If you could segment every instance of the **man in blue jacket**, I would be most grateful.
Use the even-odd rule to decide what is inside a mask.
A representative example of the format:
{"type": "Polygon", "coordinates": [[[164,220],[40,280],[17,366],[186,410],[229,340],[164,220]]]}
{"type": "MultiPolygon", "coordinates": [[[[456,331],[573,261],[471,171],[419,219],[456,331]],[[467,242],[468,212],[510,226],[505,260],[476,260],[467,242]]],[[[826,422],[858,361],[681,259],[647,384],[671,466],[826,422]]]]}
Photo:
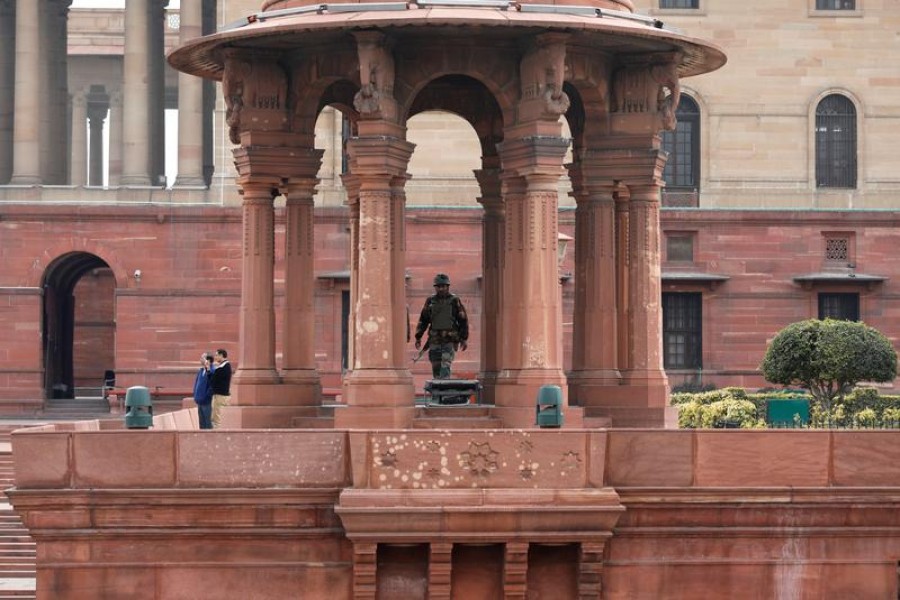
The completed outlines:
{"type": "Polygon", "coordinates": [[[201,429],[212,429],[212,423],[211,419],[212,411],[212,389],[210,385],[210,378],[212,370],[212,356],[208,353],[201,354],[201,367],[196,376],[193,389],[193,397],[198,409],[199,423],[201,429]]]}

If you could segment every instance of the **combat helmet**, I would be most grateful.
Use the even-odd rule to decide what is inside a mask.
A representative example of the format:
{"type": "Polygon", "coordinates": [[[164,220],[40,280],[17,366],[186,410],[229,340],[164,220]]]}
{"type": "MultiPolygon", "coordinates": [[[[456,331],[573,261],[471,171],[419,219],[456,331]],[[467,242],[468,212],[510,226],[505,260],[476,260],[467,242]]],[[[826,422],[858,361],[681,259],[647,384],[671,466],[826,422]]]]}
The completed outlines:
{"type": "Polygon", "coordinates": [[[439,273],[435,275],[433,284],[434,286],[443,285],[450,285],[450,279],[448,275],[443,273],[439,273]]]}

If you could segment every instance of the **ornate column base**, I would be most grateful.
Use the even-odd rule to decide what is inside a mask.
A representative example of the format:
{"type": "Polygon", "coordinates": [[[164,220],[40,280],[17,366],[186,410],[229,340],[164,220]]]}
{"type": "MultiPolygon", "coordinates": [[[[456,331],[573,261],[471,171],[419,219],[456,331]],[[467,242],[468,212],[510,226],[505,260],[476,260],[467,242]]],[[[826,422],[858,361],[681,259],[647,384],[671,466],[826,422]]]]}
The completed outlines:
{"type": "Polygon", "coordinates": [[[335,428],[406,428],[411,426],[414,413],[414,382],[409,370],[391,369],[356,369],[344,381],[344,398],[348,406],[335,410],[335,428]]]}
{"type": "Polygon", "coordinates": [[[231,394],[231,405],[253,406],[279,404],[276,399],[280,398],[280,377],[274,369],[253,369],[239,368],[233,376],[231,394]]]}
{"type": "Polygon", "coordinates": [[[495,407],[492,413],[502,420],[504,427],[527,428],[536,426],[536,407],[539,388],[545,385],[557,385],[563,390],[563,428],[580,428],[583,424],[583,411],[578,407],[569,406],[567,399],[567,385],[565,375],[561,370],[551,369],[527,369],[515,370],[507,369],[500,372],[496,381],[495,392],[495,407]]]}
{"type": "Polygon", "coordinates": [[[282,369],[281,374],[281,392],[285,397],[290,399],[290,404],[297,406],[316,406],[321,404],[321,384],[318,372],[314,369],[282,369]]]}

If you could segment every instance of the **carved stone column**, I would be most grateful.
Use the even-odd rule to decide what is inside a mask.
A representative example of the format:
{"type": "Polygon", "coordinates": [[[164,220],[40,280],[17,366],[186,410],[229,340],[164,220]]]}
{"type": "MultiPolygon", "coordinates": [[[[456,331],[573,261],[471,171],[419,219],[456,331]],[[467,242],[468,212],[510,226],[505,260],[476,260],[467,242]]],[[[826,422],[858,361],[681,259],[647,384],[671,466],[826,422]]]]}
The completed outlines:
{"type": "Polygon", "coordinates": [[[149,113],[148,136],[149,166],[150,181],[152,186],[165,186],[165,150],[166,146],[165,133],[165,61],[164,30],[166,26],[165,13],[169,0],[151,0],[149,5],[148,26],[148,52],[146,58],[146,70],[148,78],[149,101],[148,105],[149,113]]]}
{"type": "Polygon", "coordinates": [[[505,546],[504,569],[503,578],[504,600],[525,600],[527,596],[527,579],[529,542],[507,542],[505,546]]]}
{"type": "Polygon", "coordinates": [[[148,63],[147,58],[150,50],[149,25],[150,3],[156,0],[128,0],[125,9],[125,41],[123,69],[124,134],[122,138],[122,172],[120,183],[125,186],[147,186],[151,184],[149,154],[149,142],[150,108],[148,63]]]}
{"type": "Polygon", "coordinates": [[[87,179],[87,99],[85,90],[76,90],[72,96],[72,122],[71,145],[71,156],[70,163],[71,167],[70,180],[72,186],[85,186],[87,179]]]}
{"type": "Polygon", "coordinates": [[[353,173],[359,183],[358,267],[353,334],[355,338],[353,370],[345,380],[348,407],[336,413],[336,426],[405,426],[411,421],[413,410],[413,381],[406,362],[406,332],[404,202],[402,187],[406,177],[406,166],[412,153],[413,145],[394,136],[356,137],[348,143],[353,173]]]}
{"type": "Polygon", "coordinates": [[[601,404],[604,400],[604,388],[619,386],[620,381],[617,347],[617,295],[614,185],[612,181],[606,181],[590,177],[591,166],[583,158],[573,182],[577,202],[575,244],[575,284],[576,288],[573,330],[573,368],[569,377],[570,395],[586,408],[601,404]]]}
{"type": "Polygon", "coordinates": [[[348,345],[347,372],[352,371],[355,360],[355,337],[353,329],[356,322],[356,304],[358,299],[359,257],[359,180],[351,174],[344,174],[342,178],[344,187],[347,193],[347,202],[349,209],[350,246],[349,251],[349,262],[350,278],[348,328],[348,345]]]}
{"type": "Polygon", "coordinates": [[[452,562],[452,556],[453,544],[445,542],[431,542],[429,553],[428,580],[428,600],[450,600],[451,596],[452,562]]]}
{"type": "Polygon", "coordinates": [[[119,185],[122,172],[122,138],[124,123],[123,125],[122,93],[118,90],[109,91],[109,126],[108,163],[108,185],[112,187],[119,185]]]}
{"type": "Polygon", "coordinates": [[[33,185],[42,183],[40,160],[41,156],[40,143],[42,78],[36,75],[42,72],[40,25],[41,3],[27,0],[19,0],[16,5],[15,64],[15,106],[13,164],[12,184],[23,185],[33,185]]]}
{"type": "Polygon", "coordinates": [[[495,411],[507,426],[521,427],[534,425],[534,409],[538,389],[543,385],[554,384],[566,389],[560,342],[562,331],[557,254],[558,237],[557,188],[568,140],[550,135],[506,140],[501,146],[504,174],[504,198],[506,205],[505,240],[503,271],[503,344],[501,372],[497,380],[495,411]]]}
{"type": "Polygon", "coordinates": [[[481,188],[481,196],[478,200],[484,208],[482,224],[482,309],[481,336],[481,369],[479,378],[483,386],[482,399],[487,404],[494,404],[496,380],[501,367],[502,333],[501,319],[502,309],[502,269],[505,214],[501,188],[500,170],[496,168],[485,168],[474,172],[481,188]]]}
{"type": "Polygon", "coordinates": [[[377,543],[365,542],[353,542],[353,590],[352,597],[356,600],[375,600],[377,589],[377,543]]]}
{"type": "Polygon", "coordinates": [[[42,94],[41,163],[42,179],[44,183],[61,185],[68,182],[69,166],[69,149],[67,143],[61,142],[68,139],[69,116],[68,111],[68,79],[67,24],[68,10],[71,0],[51,0],[42,4],[43,21],[40,28],[44,33],[42,40],[43,90],[47,91],[42,94]]]}
{"type": "Polygon", "coordinates": [[[321,162],[322,150],[309,150],[305,163],[307,178],[293,177],[288,180],[285,210],[286,225],[285,238],[285,303],[283,317],[284,334],[282,344],[283,355],[282,376],[284,396],[291,399],[292,405],[314,405],[320,402],[321,386],[315,360],[315,322],[314,291],[315,287],[314,264],[314,201],[315,187],[318,181],[315,175],[321,162]]]}
{"type": "MultiPolygon", "coordinates": [[[[662,365],[661,316],[661,282],[659,210],[661,185],[657,182],[635,184],[627,183],[629,190],[629,221],[630,229],[629,242],[630,268],[629,293],[631,309],[629,315],[630,352],[629,369],[623,376],[632,396],[639,396],[647,408],[663,409],[668,404],[668,382],[662,365]]],[[[659,424],[663,424],[663,415],[661,410],[659,424]]]]}
{"type": "MultiPolygon", "coordinates": [[[[203,103],[204,80],[179,71],[178,81],[178,171],[174,187],[206,187],[203,171],[204,158],[203,151],[203,130],[204,126],[203,103]]],[[[199,0],[183,2],[180,12],[179,42],[183,44],[203,34],[203,2],[199,0]]]]}
{"type": "Polygon", "coordinates": [[[615,198],[615,209],[616,223],[615,228],[616,260],[616,285],[618,313],[617,318],[617,360],[620,370],[626,370],[630,368],[630,334],[628,326],[630,311],[629,283],[630,279],[629,230],[629,211],[628,196],[627,191],[617,191],[615,198]]]}
{"type": "MultiPolygon", "coordinates": [[[[235,396],[232,403],[244,406],[268,403],[272,385],[278,383],[279,378],[275,368],[274,256],[274,216],[273,201],[276,191],[276,182],[268,180],[239,181],[243,198],[242,285],[239,334],[238,370],[234,376],[235,396]]],[[[253,164],[253,157],[249,149],[241,148],[234,151],[237,162],[253,164]]]]}
{"type": "Polygon", "coordinates": [[[15,99],[14,77],[16,54],[15,43],[16,37],[15,0],[0,0],[0,186],[8,183],[12,175],[13,169],[13,122],[15,99]]]}
{"type": "Polygon", "coordinates": [[[94,102],[89,104],[88,116],[90,129],[89,160],[89,185],[94,186],[103,186],[103,166],[104,162],[103,145],[103,135],[105,122],[108,110],[106,105],[94,102]]]}

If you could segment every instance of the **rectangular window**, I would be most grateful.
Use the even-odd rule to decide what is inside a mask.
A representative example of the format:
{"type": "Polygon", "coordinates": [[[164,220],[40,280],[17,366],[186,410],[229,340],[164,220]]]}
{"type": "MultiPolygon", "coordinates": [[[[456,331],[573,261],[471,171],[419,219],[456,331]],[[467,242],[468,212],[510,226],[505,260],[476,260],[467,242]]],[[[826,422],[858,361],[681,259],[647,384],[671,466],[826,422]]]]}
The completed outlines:
{"type": "Polygon", "coordinates": [[[695,9],[699,8],[699,0],[660,0],[659,7],[663,9],[695,9]]]}
{"type": "Polygon", "coordinates": [[[664,367],[668,369],[698,369],[702,367],[702,293],[663,293],[663,333],[664,367]]]}
{"type": "Polygon", "coordinates": [[[824,319],[828,318],[852,321],[859,321],[859,293],[819,293],[818,297],[819,309],[818,319],[824,319]]]}
{"type": "Polygon", "coordinates": [[[855,10],[855,0],[816,0],[816,10],[855,10]]]}
{"type": "Polygon", "coordinates": [[[666,235],[666,258],[668,262],[693,262],[693,256],[694,236],[689,234],[677,233],[667,234],[666,235]]]}

